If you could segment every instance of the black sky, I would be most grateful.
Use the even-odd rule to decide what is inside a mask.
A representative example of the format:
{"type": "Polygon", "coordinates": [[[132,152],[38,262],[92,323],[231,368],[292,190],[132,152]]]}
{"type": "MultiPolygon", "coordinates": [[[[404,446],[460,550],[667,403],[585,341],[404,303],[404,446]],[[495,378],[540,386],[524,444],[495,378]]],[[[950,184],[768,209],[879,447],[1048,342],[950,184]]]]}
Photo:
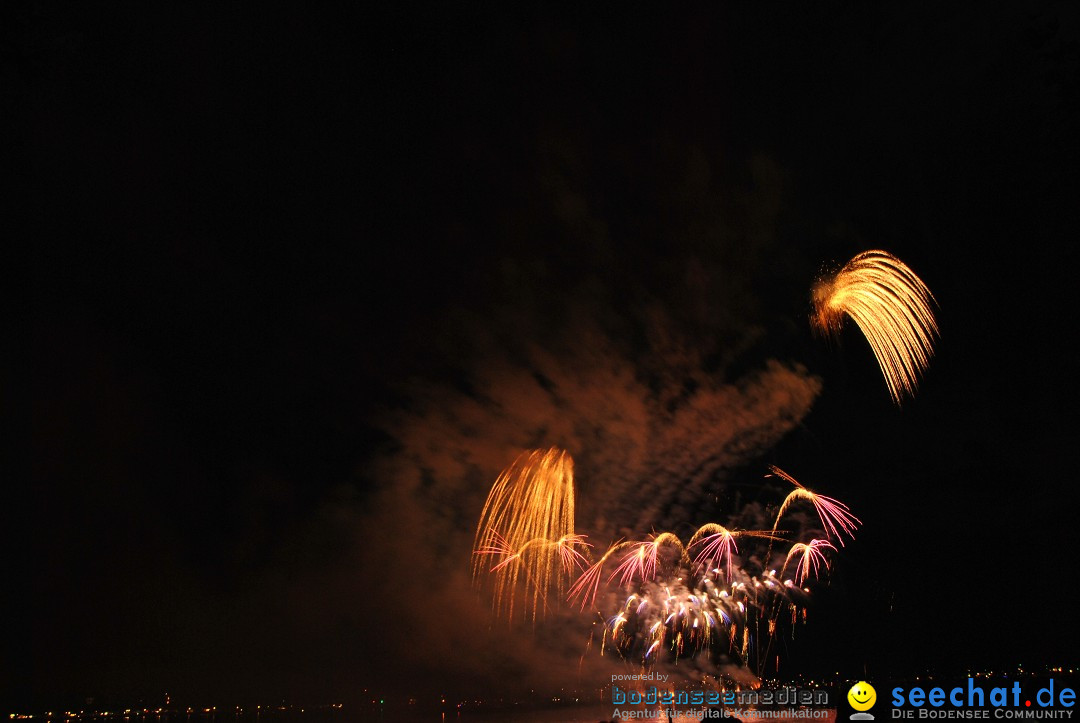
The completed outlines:
{"type": "MultiPolygon", "coordinates": [[[[378,578],[358,582],[357,616],[330,633],[304,615],[306,603],[260,608],[251,601],[300,594],[287,583],[298,569],[348,570],[346,542],[319,532],[326,509],[343,500],[362,509],[383,483],[368,464],[392,443],[372,420],[378,410],[403,405],[401,383],[428,378],[453,384],[465,358],[429,340],[445,334],[451,309],[482,318],[505,306],[527,305],[540,333],[564,323],[557,300],[588,287],[616,309],[656,302],[691,329],[684,257],[735,280],[714,298],[743,346],[713,367],[733,379],[771,357],[804,363],[825,385],[808,417],[764,458],[824,484],[867,522],[791,660],[810,671],[863,662],[881,671],[1076,662],[1077,628],[1067,582],[1075,575],[1076,300],[1078,17],[1066,3],[875,6],[830,1],[803,6],[764,3],[685,10],[512,10],[497,6],[396,4],[393,10],[235,10],[36,3],[3,10],[3,95],[12,245],[30,249],[28,361],[8,381],[29,394],[30,475],[8,479],[10,605],[2,670],[5,702],[104,692],[147,695],[170,686],[196,694],[262,695],[346,689],[372,670],[362,648],[378,578]],[[919,395],[900,410],[891,406],[865,343],[852,331],[832,346],[810,335],[806,322],[810,284],[822,266],[876,246],[895,252],[922,276],[941,303],[942,342],[919,395]]],[[[628,322],[622,342],[640,344],[628,322]]]]}

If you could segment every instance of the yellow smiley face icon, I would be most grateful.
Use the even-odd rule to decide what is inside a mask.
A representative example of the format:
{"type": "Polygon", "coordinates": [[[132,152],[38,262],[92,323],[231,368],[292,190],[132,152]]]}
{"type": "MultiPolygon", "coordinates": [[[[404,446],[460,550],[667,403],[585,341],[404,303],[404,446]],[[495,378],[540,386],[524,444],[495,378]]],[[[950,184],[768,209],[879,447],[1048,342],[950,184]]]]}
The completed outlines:
{"type": "Polygon", "coordinates": [[[864,681],[860,681],[851,687],[847,695],[849,704],[857,711],[866,711],[873,707],[876,701],[876,691],[870,684],[864,681]]]}

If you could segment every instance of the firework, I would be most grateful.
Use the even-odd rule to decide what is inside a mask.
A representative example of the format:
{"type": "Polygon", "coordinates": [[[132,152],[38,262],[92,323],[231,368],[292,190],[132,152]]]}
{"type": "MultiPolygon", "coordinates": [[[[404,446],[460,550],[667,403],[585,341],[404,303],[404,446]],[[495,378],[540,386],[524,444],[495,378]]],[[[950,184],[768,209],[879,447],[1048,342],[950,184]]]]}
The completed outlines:
{"type": "Polygon", "coordinates": [[[603,568],[608,559],[624,548],[632,546],[637,543],[618,542],[614,544],[602,555],[598,561],[587,567],[571,587],[568,596],[571,601],[576,597],[581,599],[580,607],[583,611],[587,606],[594,605],[602,578],[603,568]]]}
{"type": "MultiPolygon", "coordinates": [[[[654,576],[641,580],[636,579],[642,566],[634,566],[633,583],[620,586],[629,593],[609,617],[599,616],[604,623],[601,651],[611,650],[628,662],[648,667],[669,656],[675,660],[692,657],[703,651],[735,657],[760,670],[772,659],[768,654],[773,638],[780,634],[782,619],[796,622],[807,592],[791,579],[780,579],[773,570],[754,576],[737,567],[729,577],[720,577],[720,571],[692,563],[686,555],[679,554],[652,570],[654,576]],[[790,618],[781,618],[785,610],[791,610],[790,618]]],[[[683,547],[659,535],[653,539],[640,542],[620,543],[609,550],[608,559],[622,553],[624,562],[637,556],[647,560],[650,547],[669,544],[677,551],[683,547]]],[[[708,545],[720,541],[715,550],[723,550],[735,535],[699,530],[699,540],[708,545]]],[[[588,589],[599,579],[595,566],[578,580],[588,589]]],[[[825,564],[822,546],[814,545],[815,558],[809,564],[825,564]]],[[[609,582],[620,574],[618,569],[607,578],[609,582]]],[[[760,539],[771,538],[766,532],[760,539]]]]}
{"type": "Polygon", "coordinates": [[[473,568],[474,577],[478,582],[482,572],[489,571],[494,575],[493,602],[494,609],[513,619],[516,592],[520,581],[526,585],[525,613],[535,621],[538,612],[546,606],[550,589],[554,587],[562,594],[565,581],[576,565],[584,566],[585,559],[577,548],[587,546],[583,537],[574,533],[573,461],[569,454],[555,447],[545,451],[537,450],[522,453],[499,477],[490,491],[482,511],[475,538],[473,568]],[[486,559],[497,558],[496,564],[487,570],[486,559]]]}
{"type": "Polygon", "coordinates": [[[892,399],[899,405],[904,394],[910,395],[914,393],[919,377],[925,370],[933,353],[933,341],[939,334],[932,308],[935,301],[929,289],[913,271],[896,257],[884,251],[867,251],[856,256],[834,275],[820,280],[813,289],[814,325],[825,332],[836,332],[840,327],[845,314],[853,319],[869,342],[884,376],[892,399]]]}
{"type": "Polygon", "coordinates": [[[519,583],[524,583],[532,618],[546,607],[549,591],[577,572],[566,598],[579,601],[582,610],[592,605],[602,624],[600,654],[612,651],[627,661],[647,667],[667,658],[687,658],[705,652],[737,658],[761,674],[766,666],[779,664],[771,650],[783,631],[805,620],[809,589],[801,586],[830,566],[828,553],[837,549],[827,538],[795,543],[787,550],[780,573],[766,569],[774,542],[786,542],[776,529],[792,503],[803,499],[813,505],[828,536],[852,535],[860,521],[839,501],[812,492],[777,467],[770,470],[796,487],[784,500],[771,531],[735,529],[711,522],[697,529],[686,544],[673,532],[654,533],[644,540],[619,540],[594,559],[584,536],[573,532],[573,492],[572,463],[567,453],[555,449],[525,453],[499,476],[483,509],[474,547],[474,575],[489,572],[494,578],[494,607],[512,616],[519,583]],[[617,592],[596,608],[601,586],[617,592]]]}
{"type": "Polygon", "coordinates": [[[792,504],[800,499],[808,501],[814,506],[825,532],[831,537],[835,538],[843,545],[842,532],[854,539],[854,531],[862,521],[853,515],[845,504],[832,498],[818,494],[806,488],[790,475],[776,466],[770,466],[771,475],[779,477],[791,483],[796,487],[785,499],[781,505],[773,527],[773,533],[775,534],[781,519],[792,504]]]}
{"type": "Polygon", "coordinates": [[[659,552],[662,547],[669,546],[677,549],[680,561],[688,561],[686,550],[677,536],[671,533],[664,533],[653,536],[649,541],[630,543],[631,550],[623,557],[622,561],[610,577],[609,581],[619,574],[621,585],[627,585],[633,582],[635,578],[639,580],[647,580],[655,577],[659,561],[659,552]]]}
{"type": "Polygon", "coordinates": [[[835,546],[825,540],[815,539],[807,543],[795,543],[788,552],[781,575],[786,570],[787,566],[793,558],[797,559],[795,583],[800,585],[811,573],[817,578],[819,566],[828,569],[828,561],[823,552],[824,549],[836,550],[835,546]]]}
{"type": "Polygon", "coordinates": [[[738,548],[734,539],[739,536],[747,536],[773,540],[780,539],[775,536],[775,528],[772,533],[760,531],[736,530],[730,530],[716,523],[708,523],[697,530],[687,546],[688,550],[699,544],[705,545],[694,559],[699,565],[703,565],[710,560],[724,561],[727,579],[731,581],[733,573],[733,563],[732,556],[738,553],[738,548]]]}
{"type": "Polygon", "coordinates": [[[660,560],[660,550],[667,547],[677,550],[678,563],[689,564],[687,550],[677,536],[671,533],[662,533],[644,541],[619,541],[610,546],[598,561],[586,568],[569,590],[569,599],[580,598],[581,609],[594,604],[603,576],[603,570],[608,561],[619,553],[623,553],[615,569],[607,578],[608,584],[618,576],[622,586],[628,586],[634,583],[649,580],[656,576],[660,560]]]}
{"type": "Polygon", "coordinates": [[[727,578],[731,580],[733,567],[732,555],[739,553],[735,540],[735,533],[716,523],[710,523],[700,528],[690,540],[688,547],[692,548],[699,543],[704,545],[695,559],[700,565],[710,560],[725,561],[727,578]]]}

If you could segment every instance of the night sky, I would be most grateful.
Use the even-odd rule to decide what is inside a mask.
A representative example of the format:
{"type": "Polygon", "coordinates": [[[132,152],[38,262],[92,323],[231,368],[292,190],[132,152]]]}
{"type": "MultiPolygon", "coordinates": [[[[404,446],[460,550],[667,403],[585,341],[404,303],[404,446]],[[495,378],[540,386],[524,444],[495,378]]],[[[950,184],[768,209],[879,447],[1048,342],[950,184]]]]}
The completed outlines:
{"type": "MultiPolygon", "coordinates": [[[[9,308],[19,328],[28,310],[28,358],[8,373],[9,401],[29,394],[30,474],[7,477],[7,615],[0,702],[24,704],[91,695],[347,698],[369,685],[401,691],[499,686],[494,662],[516,644],[493,632],[467,584],[468,546],[487,487],[520,448],[560,444],[578,459],[583,520],[613,486],[639,484],[622,427],[636,395],[658,420],[720,388],[737,401],[776,386],[762,370],[783,367],[794,410],[722,424],[763,430],[736,453],[727,446],[709,484],[726,491],[759,489],[768,463],[849,504],[864,523],[790,650],[788,671],[887,674],[1078,662],[1074,583],[1077,554],[1077,229],[1080,156],[1077,9],[1064,3],[971,4],[760,3],[640,13],[618,8],[529,11],[458,3],[345,11],[113,7],[41,2],[2,10],[3,163],[10,179],[8,241],[31,252],[26,302],[9,308]],[[831,342],[809,331],[810,288],[820,272],[870,248],[886,248],[913,267],[940,302],[941,343],[919,392],[899,409],[891,403],[868,345],[852,325],[831,342]],[[407,622],[419,586],[452,596],[418,625],[407,622]],[[541,406],[517,379],[547,390],[579,387],[578,401],[541,406]]],[[[693,524],[702,508],[694,501],[664,515],[693,524]]],[[[710,427],[699,427],[693,449],[710,453],[710,427]]],[[[682,468],[670,468],[663,489],[677,490],[682,468]]],[[[562,684],[545,658],[541,680],[562,684]]]]}

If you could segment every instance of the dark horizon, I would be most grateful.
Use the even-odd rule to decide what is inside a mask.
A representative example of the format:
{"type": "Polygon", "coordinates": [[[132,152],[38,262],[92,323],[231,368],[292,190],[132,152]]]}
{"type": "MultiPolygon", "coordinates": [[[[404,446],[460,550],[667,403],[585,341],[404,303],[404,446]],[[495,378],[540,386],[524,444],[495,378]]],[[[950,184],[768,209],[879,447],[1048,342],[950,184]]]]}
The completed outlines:
{"type": "MultiPolygon", "coordinates": [[[[1070,474],[1076,433],[1078,13],[1066,4],[881,8],[827,2],[811,10],[771,4],[643,15],[420,6],[331,12],[147,9],[101,10],[51,3],[6,11],[4,68],[13,212],[31,247],[29,363],[31,474],[11,481],[8,618],[0,703],[100,694],[234,699],[348,699],[359,688],[499,688],[508,670],[555,686],[554,664],[572,655],[541,635],[516,652],[460,586],[482,497],[515,448],[563,444],[579,460],[582,528],[605,515],[604,492],[635,481],[627,409],[678,409],[713,387],[750,399],[771,361],[788,369],[791,398],[809,394],[806,410],[767,409],[746,449],[725,448],[710,481],[717,497],[760,488],[768,463],[849,504],[864,522],[786,652],[780,675],[854,671],[882,676],[1077,663],[1078,634],[1070,595],[1078,493],[1070,474]],[[868,345],[851,323],[835,341],[810,332],[810,288],[820,273],[871,247],[890,250],[912,267],[936,295],[942,339],[915,397],[893,406],[868,345]],[[394,616],[413,605],[409,566],[450,600],[417,625],[394,616]],[[576,398],[535,396],[514,380],[576,392],[576,398]]],[[[662,511],[687,527],[710,519],[705,497],[662,511]]]]}

